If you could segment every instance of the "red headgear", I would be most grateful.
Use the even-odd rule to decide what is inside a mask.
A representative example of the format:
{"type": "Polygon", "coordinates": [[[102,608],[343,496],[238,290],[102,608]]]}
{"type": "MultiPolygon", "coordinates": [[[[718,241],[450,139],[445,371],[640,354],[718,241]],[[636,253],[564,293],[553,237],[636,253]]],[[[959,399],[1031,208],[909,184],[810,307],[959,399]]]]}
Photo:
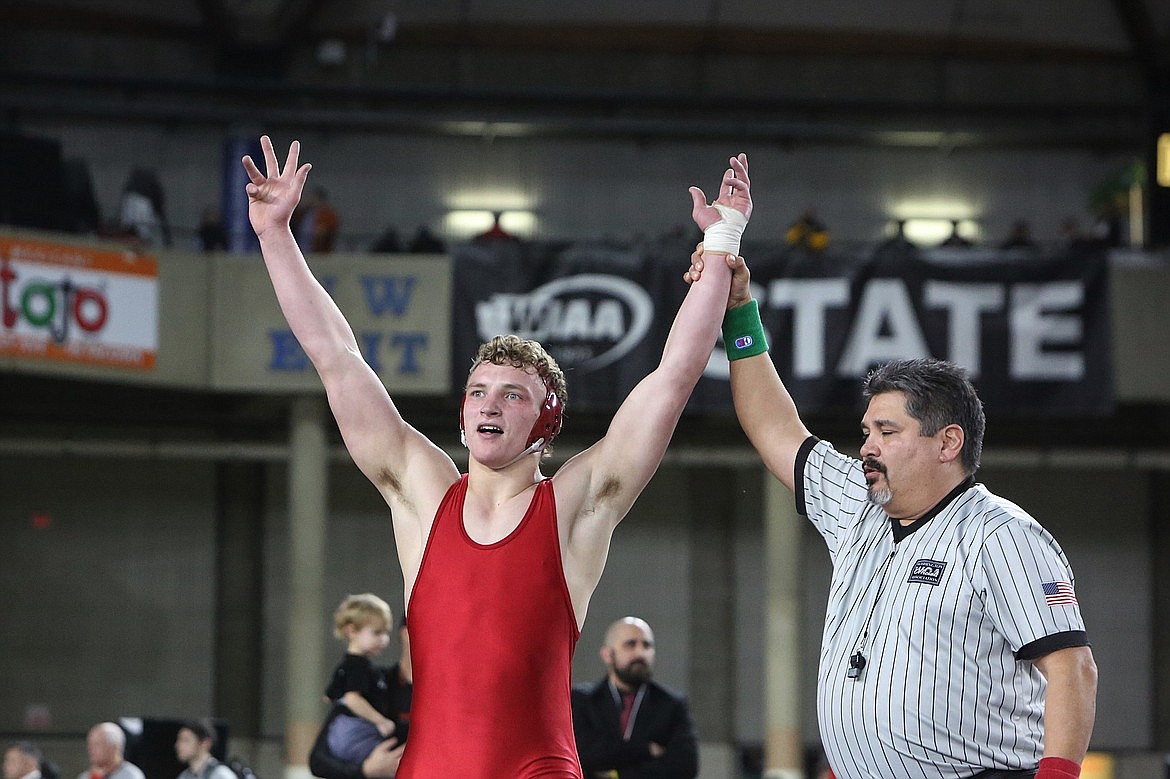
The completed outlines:
{"type": "Polygon", "coordinates": [[[547,396],[542,406],[540,414],[531,431],[527,443],[530,447],[540,438],[544,439],[543,447],[548,447],[561,430],[563,422],[563,414],[559,398],[554,389],[548,388],[547,396]]]}

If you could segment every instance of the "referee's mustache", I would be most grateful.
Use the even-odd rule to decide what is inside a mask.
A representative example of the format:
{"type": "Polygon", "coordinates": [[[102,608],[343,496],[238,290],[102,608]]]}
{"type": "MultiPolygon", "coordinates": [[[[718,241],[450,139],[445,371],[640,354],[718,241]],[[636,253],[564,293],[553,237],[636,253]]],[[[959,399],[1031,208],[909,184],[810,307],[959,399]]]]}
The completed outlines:
{"type": "Polygon", "coordinates": [[[871,458],[867,458],[862,461],[864,469],[874,470],[884,475],[886,474],[886,467],[878,460],[871,458]]]}

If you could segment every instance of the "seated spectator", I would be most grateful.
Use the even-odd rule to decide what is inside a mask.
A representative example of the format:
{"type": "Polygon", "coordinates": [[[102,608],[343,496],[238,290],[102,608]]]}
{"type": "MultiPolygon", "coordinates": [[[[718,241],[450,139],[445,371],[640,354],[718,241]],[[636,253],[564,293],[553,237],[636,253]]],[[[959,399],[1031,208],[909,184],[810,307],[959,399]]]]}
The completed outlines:
{"type": "Polygon", "coordinates": [[[228,247],[228,238],[227,231],[218,208],[209,205],[204,208],[197,233],[197,238],[200,251],[207,253],[218,251],[226,251],[228,247]]]}
{"type": "Polygon", "coordinates": [[[1015,221],[1007,237],[1000,246],[1001,249],[1032,249],[1036,248],[1036,244],[1032,237],[1030,223],[1026,220],[1021,219],[1015,221]]]}
{"type": "Polygon", "coordinates": [[[316,187],[300,204],[293,215],[292,226],[298,244],[313,253],[328,253],[334,250],[341,222],[340,216],[329,200],[327,190],[323,187],[316,187]]]}
{"type": "Polygon", "coordinates": [[[972,246],[972,242],[966,238],[960,235],[959,230],[960,224],[960,220],[951,220],[952,227],[950,235],[939,245],[943,247],[954,248],[966,248],[972,246]]]}
{"type": "Polygon", "coordinates": [[[208,720],[193,720],[184,723],[179,729],[176,740],[175,749],[177,759],[188,767],[179,774],[178,779],[236,779],[236,775],[232,769],[218,761],[211,753],[215,744],[216,732],[214,725],[208,720]]]}
{"type": "Polygon", "coordinates": [[[493,226],[486,231],[477,235],[473,239],[473,243],[488,243],[502,241],[512,241],[517,240],[516,236],[504,230],[501,224],[502,212],[497,211],[493,213],[493,226]]]}
{"type": "Polygon", "coordinates": [[[408,251],[412,253],[423,254],[435,254],[444,253],[446,249],[442,241],[436,236],[431,231],[426,225],[421,225],[408,246],[408,251]]]}
{"type": "Polygon", "coordinates": [[[372,253],[397,253],[402,251],[401,243],[397,229],[391,225],[386,228],[370,247],[369,251],[372,253]]]}
{"type": "Polygon", "coordinates": [[[787,229],[785,233],[785,241],[788,246],[802,248],[815,253],[823,252],[828,246],[830,241],[829,232],[825,226],[818,218],[814,210],[810,207],[794,222],[787,229]]]}
{"type": "Polygon", "coordinates": [[[126,737],[123,729],[113,722],[103,722],[92,727],[88,732],[86,744],[89,763],[89,768],[79,774],[78,779],[145,779],[144,774],[138,766],[123,759],[126,737]]]}
{"type": "Polygon", "coordinates": [[[92,179],[87,161],[81,157],[62,159],[63,188],[65,193],[64,229],[78,233],[96,233],[101,226],[101,215],[94,191],[92,179]]]}
{"type": "Polygon", "coordinates": [[[1094,205],[1094,219],[1091,230],[1091,237],[1094,242],[1112,248],[1124,245],[1124,206],[1118,204],[1117,200],[1104,200],[1094,205]]]}
{"type": "Polygon", "coordinates": [[[28,741],[19,741],[9,746],[4,755],[3,768],[3,779],[42,779],[41,765],[43,760],[43,756],[39,747],[28,741]]]}
{"type": "Polygon", "coordinates": [[[124,186],[120,204],[119,223],[140,245],[146,247],[167,246],[171,245],[171,235],[169,223],[166,216],[164,195],[160,181],[154,171],[136,168],[131,171],[124,186]]]}
{"type": "Polygon", "coordinates": [[[895,233],[878,244],[874,250],[874,259],[881,263],[889,263],[895,266],[904,262],[908,259],[917,256],[920,248],[908,238],[905,232],[906,220],[900,219],[895,222],[895,233]]]}
{"type": "Polygon", "coordinates": [[[1095,243],[1082,229],[1079,221],[1076,217],[1070,216],[1062,220],[1060,238],[1060,248],[1067,249],[1081,247],[1095,243]]]}

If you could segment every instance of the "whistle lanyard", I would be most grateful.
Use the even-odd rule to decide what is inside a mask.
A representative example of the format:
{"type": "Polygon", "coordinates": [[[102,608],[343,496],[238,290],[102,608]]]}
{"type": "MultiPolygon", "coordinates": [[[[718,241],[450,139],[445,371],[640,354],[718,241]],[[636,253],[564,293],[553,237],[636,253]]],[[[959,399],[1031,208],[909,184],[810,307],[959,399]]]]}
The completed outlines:
{"type": "Polygon", "coordinates": [[[861,676],[867,662],[863,650],[868,637],[870,624],[886,585],[887,576],[892,566],[892,562],[897,550],[896,542],[880,568],[880,576],[874,600],[863,624],[862,632],[858,640],[855,653],[850,656],[847,677],[858,680],[861,676]]]}

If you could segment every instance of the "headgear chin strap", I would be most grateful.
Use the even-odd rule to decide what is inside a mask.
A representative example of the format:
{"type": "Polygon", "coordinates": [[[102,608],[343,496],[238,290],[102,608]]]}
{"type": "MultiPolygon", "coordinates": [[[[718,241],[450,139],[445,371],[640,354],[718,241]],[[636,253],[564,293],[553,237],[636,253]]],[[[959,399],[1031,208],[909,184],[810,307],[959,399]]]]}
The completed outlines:
{"type": "Polygon", "coordinates": [[[544,446],[544,438],[538,438],[523,451],[503,465],[493,468],[493,470],[500,470],[504,469],[532,454],[542,450],[544,446]]]}

